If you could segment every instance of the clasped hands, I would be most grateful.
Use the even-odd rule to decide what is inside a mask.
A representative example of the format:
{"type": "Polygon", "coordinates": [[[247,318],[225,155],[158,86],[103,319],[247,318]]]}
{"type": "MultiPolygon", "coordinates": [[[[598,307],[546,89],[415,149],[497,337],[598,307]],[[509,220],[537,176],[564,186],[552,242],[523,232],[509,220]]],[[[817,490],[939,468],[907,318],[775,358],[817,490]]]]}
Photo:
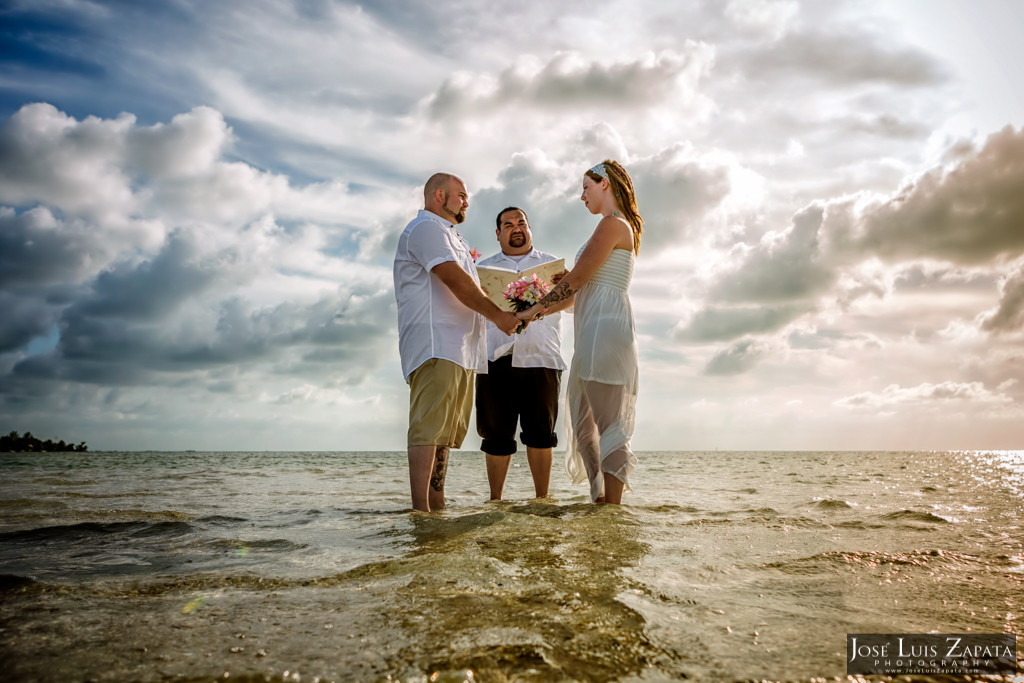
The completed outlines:
{"type": "Polygon", "coordinates": [[[539,320],[545,311],[537,304],[523,311],[515,313],[515,316],[519,322],[516,332],[519,333],[523,332],[530,323],[534,320],[539,320]]]}
{"type": "MultiPolygon", "coordinates": [[[[531,321],[538,320],[547,312],[547,308],[542,308],[540,302],[522,311],[515,313],[515,317],[522,322],[515,332],[522,332],[531,321]]],[[[558,284],[570,271],[565,270],[552,276],[552,282],[553,286],[557,286],[558,284]]]]}
{"type": "MultiPolygon", "coordinates": [[[[522,322],[522,326],[518,331],[522,331],[531,321],[540,319],[548,310],[541,307],[541,302],[515,314],[518,319],[522,322]]],[[[555,286],[569,273],[568,269],[563,271],[552,276],[552,285],[555,286]]]]}
{"type": "Polygon", "coordinates": [[[539,304],[522,311],[515,313],[516,318],[526,324],[542,317],[545,311],[539,304]]]}
{"type": "MultiPolygon", "coordinates": [[[[541,307],[540,302],[522,311],[514,313],[514,317],[516,321],[516,325],[511,331],[507,330],[503,324],[498,324],[499,329],[507,334],[520,333],[524,331],[530,322],[540,319],[548,310],[541,307]]],[[[562,273],[558,273],[552,276],[552,281],[555,286],[570,272],[565,269],[562,273]]]]}
{"type": "Polygon", "coordinates": [[[499,318],[494,320],[497,327],[505,334],[510,335],[523,332],[530,322],[540,317],[543,311],[536,305],[528,309],[519,313],[503,312],[499,318]]]}

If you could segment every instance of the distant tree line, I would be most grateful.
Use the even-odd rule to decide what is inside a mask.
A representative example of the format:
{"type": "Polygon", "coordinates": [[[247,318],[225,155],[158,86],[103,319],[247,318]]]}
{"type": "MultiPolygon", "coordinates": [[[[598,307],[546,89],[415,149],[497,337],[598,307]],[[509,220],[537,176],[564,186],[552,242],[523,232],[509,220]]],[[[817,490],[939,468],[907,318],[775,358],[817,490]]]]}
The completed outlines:
{"type": "Polygon", "coordinates": [[[84,441],[77,444],[69,444],[62,440],[55,442],[51,440],[41,441],[28,432],[20,436],[16,430],[5,436],[0,436],[0,452],[85,452],[89,449],[84,441]]]}

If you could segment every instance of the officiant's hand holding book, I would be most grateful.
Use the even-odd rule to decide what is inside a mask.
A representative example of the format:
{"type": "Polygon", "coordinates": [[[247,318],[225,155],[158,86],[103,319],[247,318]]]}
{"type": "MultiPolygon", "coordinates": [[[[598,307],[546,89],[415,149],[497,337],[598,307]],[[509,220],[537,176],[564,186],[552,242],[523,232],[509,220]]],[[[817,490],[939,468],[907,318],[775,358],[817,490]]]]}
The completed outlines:
{"type": "Polygon", "coordinates": [[[489,266],[476,266],[481,286],[493,302],[504,310],[514,311],[515,307],[513,303],[506,299],[505,294],[507,288],[512,282],[523,279],[531,280],[534,275],[553,286],[566,273],[564,259],[557,259],[552,261],[518,271],[511,269],[489,266]]]}

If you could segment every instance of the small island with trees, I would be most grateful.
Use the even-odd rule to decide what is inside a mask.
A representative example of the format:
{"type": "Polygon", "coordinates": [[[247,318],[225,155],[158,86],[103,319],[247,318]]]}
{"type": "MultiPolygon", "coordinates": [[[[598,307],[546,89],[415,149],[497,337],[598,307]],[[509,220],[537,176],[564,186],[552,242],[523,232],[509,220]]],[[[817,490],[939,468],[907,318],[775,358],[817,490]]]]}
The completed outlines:
{"type": "Polygon", "coordinates": [[[33,436],[30,431],[20,436],[17,431],[13,431],[5,436],[0,436],[0,452],[88,452],[88,447],[84,441],[76,445],[67,443],[62,440],[55,442],[49,439],[43,441],[33,436]]]}

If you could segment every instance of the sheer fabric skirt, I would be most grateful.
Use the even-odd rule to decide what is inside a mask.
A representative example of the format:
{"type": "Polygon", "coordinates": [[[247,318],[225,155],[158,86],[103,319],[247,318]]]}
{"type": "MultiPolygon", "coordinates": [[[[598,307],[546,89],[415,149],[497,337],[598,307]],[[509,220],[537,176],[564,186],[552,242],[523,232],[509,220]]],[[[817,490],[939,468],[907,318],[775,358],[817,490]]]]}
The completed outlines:
{"type": "Polygon", "coordinates": [[[638,379],[637,349],[631,308],[627,293],[615,287],[589,286],[579,292],[574,306],[575,349],[567,385],[567,441],[566,468],[570,480],[575,484],[590,482],[591,501],[595,501],[604,495],[604,472],[617,477],[629,491],[628,477],[638,462],[629,445],[634,429],[638,379]]]}

